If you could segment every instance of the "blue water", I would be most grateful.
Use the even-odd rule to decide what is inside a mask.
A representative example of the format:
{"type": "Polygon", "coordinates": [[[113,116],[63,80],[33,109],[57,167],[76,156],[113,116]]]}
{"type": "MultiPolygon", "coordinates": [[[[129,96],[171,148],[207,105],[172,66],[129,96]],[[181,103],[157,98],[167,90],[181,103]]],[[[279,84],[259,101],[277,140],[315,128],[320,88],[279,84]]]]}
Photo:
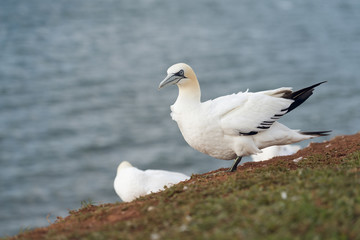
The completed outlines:
{"type": "MultiPolygon", "coordinates": [[[[33,1],[3,0],[0,4],[0,236],[16,234],[22,229],[48,225],[47,216],[52,223],[57,216],[67,216],[68,210],[79,208],[81,201],[90,199],[97,204],[120,201],[112,187],[118,164],[125,159],[141,169],[154,168],[178,171],[188,174],[204,172],[231,165],[231,163],[214,159],[197,152],[186,145],[176,125],[169,116],[169,106],[176,100],[177,87],[157,91],[158,84],[166,75],[167,68],[175,62],[186,62],[194,68],[201,83],[203,100],[247,89],[256,91],[288,86],[299,88],[322,81],[329,81],[315,90],[315,94],[298,109],[280,120],[291,128],[306,130],[333,130],[332,136],[357,133],[360,129],[360,2],[356,0],[330,0],[326,1],[302,0],[289,0],[163,1],[157,0],[123,1],[107,0],[91,1],[81,0],[33,1]]],[[[322,141],[329,138],[320,138],[313,141],[322,141]]]]}

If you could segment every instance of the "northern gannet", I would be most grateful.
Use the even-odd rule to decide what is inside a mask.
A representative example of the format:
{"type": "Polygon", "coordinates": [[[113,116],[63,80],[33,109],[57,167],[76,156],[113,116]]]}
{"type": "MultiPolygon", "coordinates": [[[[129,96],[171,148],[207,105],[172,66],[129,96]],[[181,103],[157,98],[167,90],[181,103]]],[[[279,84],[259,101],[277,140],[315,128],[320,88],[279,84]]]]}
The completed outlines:
{"type": "Polygon", "coordinates": [[[281,145],[277,146],[273,146],[262,149],[260,150],[263,152],[252,155],[251,156],[252,160],[256,162],[261,161],[269,160],[270,159],[277,156],[284,156],[291,155],[297,152],[301,147],[297,145],[281,145]]]}
{"type": "Polygon", "coordinates": [[[143,171],[138,169],[134,167],[127,161],[122,161],[119,165],[117,169],[117,174],[114,180],[114,187],[115,191],[120,198],[126,202],[132,201],[138,197],[163,190],[165,186],[169,186],[189,179],[190,177],[184,174],[175,172],[160,170],[147,170],[143,171]]]}
{"type": "Polygon", "coordinates": [[[220,97],[213,100],[209,100],[205,102],[201,102],[201,96],[200,85],[194,72],[189,65],[183,63],[179,63],[170,67],[167,71],[167,77],[159,84],[159,89],[171,85],[178,85],[179,93],[176,101],[171,107],[171,118],[176,121],[185,140],[190,146],[199,151],[215,158],[226,160],[236,159],[233,165],[228,171],[235,171],[243,156],[259,153],[264,148],[275,145],[285,145],[320,136],[328,135],[328,131],[302,132],[298,130],[293,130],[276,121],[284,115],[297,107],[312,95],[314,88],[325,82],[319,83],[303,89],[293,92],[292,88],[286,87],[253,93],[248,91],[220,97]]]}

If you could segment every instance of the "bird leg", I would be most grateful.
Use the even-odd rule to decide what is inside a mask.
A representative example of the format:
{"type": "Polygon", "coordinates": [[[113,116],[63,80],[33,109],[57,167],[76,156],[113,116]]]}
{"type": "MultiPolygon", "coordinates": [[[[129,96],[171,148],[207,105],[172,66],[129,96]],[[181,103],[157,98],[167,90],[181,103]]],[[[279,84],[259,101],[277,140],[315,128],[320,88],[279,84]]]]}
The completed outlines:
{"type": "Polygon", "coordinates": [[[232,172],[236,171],[238,165],[241,161],[242,157],[238,156],[235,160],[234,165],[233,163],[232,167],[227,170],[228,172],[232,172]]]}

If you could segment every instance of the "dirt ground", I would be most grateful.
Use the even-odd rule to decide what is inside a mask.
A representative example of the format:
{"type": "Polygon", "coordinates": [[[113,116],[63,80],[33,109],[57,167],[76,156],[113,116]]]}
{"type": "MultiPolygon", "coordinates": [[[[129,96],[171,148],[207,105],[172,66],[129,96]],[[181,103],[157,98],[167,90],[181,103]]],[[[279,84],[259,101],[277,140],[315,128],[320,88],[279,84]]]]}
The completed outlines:
{"type": "MultiPolygon", "coordinates": [[[[100,228],[104,225],[141,217],[141,210],[146,203],[147,206],[149,202],[155,206],[157,202],[157,196],[159,192],[143,198],[127,203],[104,204],[96,206],[90,205],[82,208],[78,210],[70,211],[70,215],[65,218],[58,217],[57,221],[46,227],[39,228],[25,232],[9,239],[42,239],[44,235],[50,232],[70,232],[74,230],[88,232],[100,228]]],[[[360,132],[354,135],[341,136],[336,137],[329,141],[318,143],[312,143],[307,147],[290,156],[276,157],[267,161],[259,162],[249,162],[238,167],[237,171],[253,171],[260,168],[272,165],[275,166],[280,165],[285,166],[290,170],[298,169],[298,164],[292,160],[300,158],[306,158],[307,156],[319,154],[329,156],[332,160],[331,164],[338,162],[340,163],[341,159],[351,153],[360,150],[360,132]]],[[[193,175],[189,182],[196,182],[196,184],[207,184],[208,181],[221,181],[229,177],[232,173],[224,172],[225,169],[219,169],[214,171],[200,175],[193,175]],[[203,176],[207,176],[205,179],[203,176]]],[[[329,164],[325,162],[323,164],[329,164]]]]}

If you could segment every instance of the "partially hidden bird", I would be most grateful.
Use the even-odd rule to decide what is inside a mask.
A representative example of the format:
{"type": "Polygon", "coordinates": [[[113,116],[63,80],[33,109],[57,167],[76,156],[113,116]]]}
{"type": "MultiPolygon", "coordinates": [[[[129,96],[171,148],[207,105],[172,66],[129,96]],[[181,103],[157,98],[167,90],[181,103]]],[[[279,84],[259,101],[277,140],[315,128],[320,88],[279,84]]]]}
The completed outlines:
{"type": "Polygon", "coordinates": [[[128,202],[145,195],[163,190],[164,190],[164,186],[170,187],[172,185],[190,179],[190,177],[184,174],[176,172],[161,170],[153,170],[149,169],[144,171],[137,168],[133,166],[127,161],[122,161],[119,165],[117,169],[117,173],[114,182],[114,187],[115,191],[118,195],[123,201],[128,202]]]}
{"type": "Polygon", "coordinates": [[[293,130],[278,122],[281,117],[290,112],[301,104],[312,95],[314,88],[325,82],[321,82],[294,92],[291,87],[283,87],[272,90],[257,92],[251,92],[247,91],[219,97],[215,99],[201,102],[201,93],[200,86],[194,71],[190,66],[184,63],[178,63],[170,67],[167,71],[167,76],[159,85],[159,89],[171,85],[177,85],[179,90],[178,97],[174,104],[170,107],[172,119],[177,122],[179,128],[186,142],[195,149],[203,153],[218,159],[229,160],[235,160],[229,171],[235,171],[243,156],[260,153],[263,148],[276,145],[285,145],[316,137],[328,135],[329,131],[318,131],[304,132],[297,130],[293,130]]]}
{"type": "Polygon", "coordinates": [[[295,153],[299,150],[301,149],[301,147],[297,145],[275,145],[277,146],[272,146],[262,149],[261,148],[262,153],[258,153],[253,155],[251,155],[252,160],[255,162],[268,160],[274,157],[281,156],[286,156],[291,155],[295,153]]]}

